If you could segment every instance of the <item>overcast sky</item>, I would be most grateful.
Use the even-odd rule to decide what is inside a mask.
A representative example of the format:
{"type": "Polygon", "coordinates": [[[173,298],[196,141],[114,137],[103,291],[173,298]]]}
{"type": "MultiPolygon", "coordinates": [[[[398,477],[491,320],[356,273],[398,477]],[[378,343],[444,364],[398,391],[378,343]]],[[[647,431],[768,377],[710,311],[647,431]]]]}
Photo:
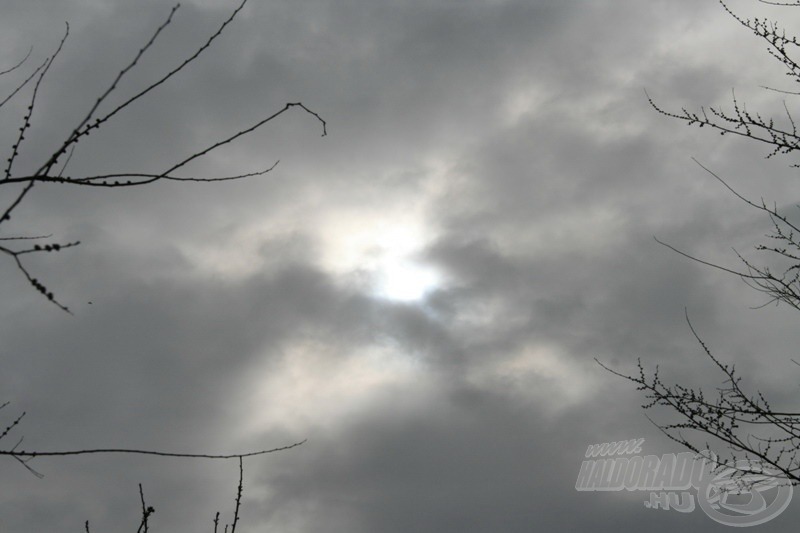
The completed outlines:
{"type": "MultiPolygon", "coordinates": [[[[683,310],[715,353],[747,375],[747,383],[797,407],[796,315],[783,308],[749,309],[765,300],[739,280],[696,264],[658,244],[653,236],[694,254],[735,268],[734,248],[748,254],[770,228],[768,220],[745,207],[690,159],[696,157],[749,197],[797,203],[795,159],[765,159],[765,148],[662,117],[649,106],[643,89],[667,109],[730,103],[731,88],[754,109],[775,110],[782,97],[759,86],[793,88],[762,42],[739,25],[714,0],[342,0],[253,0],[198,61],[79,145],[65,173],[156,172],[294,102],[301,101],[329,123],[326,138],[314,117],[296,109],[188,167],[185,174],[205,177],[250,172],[281,163],[267,176],[219,184],[162,183],[126,190],[39,186],[25,199],[2,234],[50,234],[61,243],[80,239],[80,247],[29,257],[28,266],[75,314],[67,315],[34,291],[8,258],[0,262],[0,400],[13,402],[0,412],[2,428],[24,410],[28,415],[3,442],[33,451],[122,447],[193,453],[238,453],[308,441],[297,449],[246,460],[241,531],[295,533],[606,531],[727,530],[699,510],[689,514],[644,508],[647,493],[577,492],[574,485],[588,444],[645,437],[644,453],[681,452],[644,417],[641,392],[597,366],[594,357],[624,372],[660,364],[665,378],[712,389],[722,382],[690,333],[683,310]]],[[[140,510],[138,482],[155,509],[152,531],[211,531],[215,511],[230,522],[238,477],[237,464],[123,455],[34,460],[39,480],[11,459],[0,461],[0,531],[82,531],[87,518],[95,531],[134,531],[140,510]]],[[[28,64],[0,79],[2,97],[57,47],[68,20],[71,34],[43,84],[17,164],[21,172],[49,155],[169,13],[171,3],[161,0],[3,0],[0,9],[0,71],[14,64],[34,46],[28,64]]],[[[194,52],[238,4],[235,0],[186,0],[160,38],[105,105],[108,111],[194,52]]],[[[0,137],[6,158],[31,90],[0,110],[0,137]]],[[[791,29],[800,27],[800,13],[747,0],[730,0],[734,10],[778,17],[791,29]]],[[[766,526],[772,531],[797,531],[797,502],[766,526]]]]}

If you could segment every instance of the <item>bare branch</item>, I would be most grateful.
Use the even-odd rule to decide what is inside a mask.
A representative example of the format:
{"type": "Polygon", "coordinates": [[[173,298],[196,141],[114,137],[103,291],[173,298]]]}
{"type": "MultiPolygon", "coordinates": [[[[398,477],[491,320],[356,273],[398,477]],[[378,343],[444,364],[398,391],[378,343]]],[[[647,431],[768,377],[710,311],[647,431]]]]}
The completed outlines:
{"type": "Polygon", "coordinates": [[[137,449],[113,448],[90,449],[66,451],[52,451],[48,452],[19,450],[21,451],[9,450],[0,450],[0,455],[11,456],[19,458],[56,457],[98,454],[124,454],[145,455],[165,457],[209,459],[233,459],[258,456],[291,449],[304,444],[307,440],[303,440],[286,446],[258,451],[233,454],[200,454],[169,452],[137,449]]]}
{"type": "Polygon", "coordinates": [[[47,63],[45,62],[40,65],[22,82],[8,95],[4,99],[0,100],[0,108],[4,105],[10,100],[30,82],[41,70],[47,63]]]}
{"type": "MultiPolygon", "coordinates": [[[[56,50],[23,82],[0,105],[6,102],[35,78],[33,91],[16,141],[11,148],[4,175],[0,180],[0,186],[20,186],[7,205],[0,207],[0,225],[7,222],[36,184],[62,184],[91,187],[120,188],[148,185],[161,180],[188,182],[224,182],[260,176],[273,170],[278,162],[263,170],[208,177],[175,175],[176,171],[216,149],[231,143],[263,126],[295,106],[317,119],[321,125],[323,136],[327,135],[327,125],[320,115],[300,102],[292,102],[263,119],[179,160],[161,173],[135,171],[76,176],[63,175],[80,139],[96,130],[138,100],[156,89],[195,61],[220,36],[246,5],[247,0],[241,0],[237,7],[195,51],[176,66],[104,115],[96,116],[100,107],[117,88],[122,81],[170,24],[180,5],[174,6],[165,20],[139,50],[131,61],[122,68],[105,91],[94,101],[88,112],[61,144],[32,174],[14,174],[14,163],[28,131],[32,126],[32,118],[40,88],[46,74],[61,51],[69,34],[69,24],[56,50]],[[68,154],[57,173],[54,168],[64,154],[68,154]]],[[[46,285],[32,275],[21,259],[26,254],[42,251],[58,251],[78,244],[78,242],[49,244],[25,249],[15,249],[6,245],[0,245],[0,253],[12,257],[18,269],[34,288],[62,310],[70,312],[67,306],[58,301],[46,285]]],[[[0,236],[0,242],[21,241],[29,238],[16,235],[0,236]]],[[[7,71],[11,72],[22,64],[24,60],[7,71]]]]}
{"type": "Polygon", "coordinates": [[[234,519],[231,526],[231,533],[235,533],[236,528],[239,520],[239,514],[243,489],[243,461],[242,457],[239,457],[239,483],[237,489],[237,494],[235,504],[234,519]]]}
{"type": "Polygon", "coordinates": [[[800,0],[796,0],[795,2],[777,2],[766,0],[757,0],[761,3],[769,5],[778,6],[794,7],[800,5],[800,0]]]}
{"type": "Polygon", "coordinates": [[[149,518],[156,510],[151,506],[147,506],[144,498],[142,485],[140,482],[139,486],[139,490],[142,510],[142,516],[140,525],[136,533],[147,533],[149,530],[148,522],[149,518]]]}
{"type": "Polygon", "coordinates": [[[18,63],[11,67],[3,71],[0,71],[0,76],[12,72],[22,66],[27,60],[30,56],[34,48],[31,46],[28,51],[26,55],[18,63]]]}

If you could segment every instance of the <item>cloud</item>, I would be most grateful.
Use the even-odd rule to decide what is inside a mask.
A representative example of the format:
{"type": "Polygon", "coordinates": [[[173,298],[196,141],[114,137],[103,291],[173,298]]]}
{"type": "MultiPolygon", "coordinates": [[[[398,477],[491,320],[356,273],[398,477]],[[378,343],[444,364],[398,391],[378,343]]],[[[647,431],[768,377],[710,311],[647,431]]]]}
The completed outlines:
{"type": "MultiPolygon", "coordinates": [[[[786,369],[794,342],[790,317],[746,309],[757,303],[747,287],[674,254],[652,236],[709,260],[736,265],[730,246],[747,251],[768,228],[689,159],[696,155],[751,197],[793,199],[786,161],[763,161],[757,149],[664,119],[649,106],[642,87],[667,108],[725,102],[732,84],[768,105],[755,86],[762,79],[761,50],[716,6],[686,2],[336,2],[249,3],[241,17],[196,64],[80,145],[69,172],[158,171],[297,100],[328,120],[327,138],[313,117],[295,111],[185,169],[197,175],[239,174],[281,163],[265,177],[223,184],[161,184],[123,191],[38,187],[13,219],[13,230],[82,240],[80,247],[31,259],[30,267],[76,314],[61,314],[31,289],[9,261],[0,262],[0,398],[14,401],[0,413],[6,422],[22,411],[29,413],[14,433],[29,450],[117,446],[231,454],[309,440],[298,449],[245,462],[244,531],[420,531],[639,530],[644,521],[655,531],[717,526],[699,511],[688,516],[644,509],[642,494],[577,493],[573,486],[587,445],[645,436],[648,454],[679,451],[642,417],[640,392],[601,369],[593,358],[628,372],[639,357],[680,382],[714,387],[720,377],[703,357],[685,322],[684,308],[717,352],[751,372],[756,384],[790,402],[794,390],[786,369]],[[394,292],[416,274],[433,273],[422,289],[394,292]]],[[[137,523],[139,481],[155,510],[153,529],[207,528],[219,508],[229,522],[238,475],[236,465],[99,456],[63,461],[38,459],[31,464],[48,476],[40,482],[13,461],[2,462],[0,520],[10,531],[80,529],[87,518],[97,528],[137,523]]],[[[0,25],[5,65],[23,56],[32,43],[36,62],[56,47],[65,18],[73,31],[44,85],[19,168],[29,167],[57,143],[169,12],[169,4],[72,1],[7,3],[0,25]]],[[[178,64],[211,34],[234,5],[195,1],[185,4],[157,44],[120,87],[119,101],[178,64]]],[[[17,129],[23,98],[2,111],[2,147],[17,129]]],[[[787,532],[795,513],[789,509],[773,523],[787,532]]]]}

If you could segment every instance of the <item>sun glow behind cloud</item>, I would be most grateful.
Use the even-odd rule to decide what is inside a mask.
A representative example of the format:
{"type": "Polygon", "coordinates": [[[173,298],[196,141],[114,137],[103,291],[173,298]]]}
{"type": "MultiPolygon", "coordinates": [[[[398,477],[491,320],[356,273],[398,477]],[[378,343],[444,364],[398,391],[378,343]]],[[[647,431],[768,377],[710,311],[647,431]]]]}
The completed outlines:
{"type": "Polygon", "coordinates": [[[433,238],[433,231],[427,226],[421,209],[397,209],[386,210],[362,209],[346,212],[332,213],[321,225],[324,229],[322,237],[324,251],[322,259],[323,267],[339,277],[356,284],[358,288],[380,298],[409,302],[422,300],[428,294],[444,283],[444,276],[432,265],[426,264],[420,255],[433,238]]]}
{"type": "Polygon", "coordinates": [[[403,188],[395,197],[374,196],[375,191],[366,190],[352,195],[336,190],[320,188],[301,206],[257,216],[233,229],[226,227],[201,240],[180,243],[179,251],[196,272],[203,276],[209,274],[226,279],[238,279],[259,274],[268,274],[294,261],[313,262],[320,269],[340,281],[374,297],[401,302],[418,302],[447,282],[446,276],[441,269],[425,260],[424,251],[439,235],[428,213],[448,178],[446,174],[447,165],[438,159],[429,161],[411,179],[419,180],[403,188]],[[267,252],[275,245],[290,253],[275,255],[267,252]]]}
{"type": "Polygon", "coordinates": [[[440,284],[441,276],[437,271],[429,267],[398,258],[389,258],[379,271],[376,295],[390,300],[405,301],[417,301],[422,299],[440,284]]]}

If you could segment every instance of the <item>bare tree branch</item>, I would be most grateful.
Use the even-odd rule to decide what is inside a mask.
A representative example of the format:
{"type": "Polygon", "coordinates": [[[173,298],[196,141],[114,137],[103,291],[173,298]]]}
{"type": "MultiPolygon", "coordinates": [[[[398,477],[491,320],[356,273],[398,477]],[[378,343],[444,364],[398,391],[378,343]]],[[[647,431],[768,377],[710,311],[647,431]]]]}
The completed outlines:
{"type": "MultiPolygon", "coordinates": [[[[694,328],[686,312],[686,318],[690,331],[723,378],[723,385],[716,388],[716,394],[706,395],[702,389],[662,382],[658,366],[651,372],[646,372],[640,359],[637,364],[638,372],[631,374],[617,371],[596,360],[603,369],[635,384],[645,395],[644,410],[662,406],[679,417],[679,422],[663,424],[646,417],[672,440],[696,452],[701,450],[697,436],[712,438],[730,450],[730,457],[715,462],[721,467],[734,468],[738,459],[756,460],[777,470],[777,481],[800,484],[800,412],[784,409],[775,409],[761,392],[750,393],[745,390],[734,366],[725,364],[713,353],[694,328]]],[[[769,300],[759,307],[773,303],[783,303],[800,311],[800,227],[779,211],[777,205],[753,201],[738,192],[716,173],[693,158],[695,162],[745,204],[767,215],[772,225],[772,232],[766,236],[771,244],[758,244],[755,249],[784,264],[778,271],[734,252],[745,268],[735,269],[698,258],[656,238],[658,243],[691,260],[738,277],[754,290],[766,294],[769,300]]],[[[793,154],[800,149],[800,134],[787,104],[783,102],[785,116],[780,124],[775,120],[750,112],[732,90],[732,112],[716,106],[689,112],[685,107],[678,113],[664,110],[645,92],[648,102],[660,114],[700,127],[707,126],[723,135],[730,134],[770,146],[769,156],[793,154]]],[[[768,52],[785,67],[787,76],[800,84],[800,64],[792,57],[800,45],[796,37],[790,36],[776,23],[765,19],[740,17],[721,1],[724,10],[739,23],[768,43],[768,52]]],[[[789,3],[758,0],[765,5],[798,6],[800,2],[789,3]]],[[[796,96],[800,93],[764,87],[791,96],[796,96]]]]}
{"type": "Polygon", "coordinates": [[[30,56],[34,48],[31,46],[28,51],[26,55],[18,63],[11,67],[3,71],[0,71],[0,76],[12,72],[17,69],[21,67],[27,60],[30,56]]]}
{"type": "MultiPolygon", "coordinates": [[[[26,139],[34,127],[47,127],[35,123],[34,116],[47,75],[62,51],[69,36],[69,23],[54,52],[25,76],[22,71],[33,51],[32,47],[25,56],[12,66],[0,71],[0,75],[21,76],[21,80],[12,84],[13,89],[0,97],[0,109],[16,96],[30,92],[28,104],[23,113],[18,133],[14,140],[0,176],[0,183],[4,196],[0,196],[0,232],[8,230],[10,219],[26,202],[35,185],[46,186],[53,184],[92,187],[120,188],[149,185],[158,181],[201,182],[223,182],[263,176],[273,170],[279,162],[257,170],[233,172],[225,175],[209,176],[184,175],[188,164],[255,131],[293,108],[297,108],[314,118],[321,126],[322,137],[327,135],[327,123],[320,115],[300,102],[289,102],[276,111],[235,132],[220,137],[208,146],[175,159],[163,172],[146,172],[136,169],[99,174],[70,175],[65,173],[80,140],[95,132],[115,117],[120,115],[190,66],[217,40],[243,10],[248,0],[241,0],[234,9],[194,51],[132,96],[104,112],[102,108],[172,22],[181,5],[176,4],[146,42],[114,77],[109,85],[90,103],[88,111],[71,131],[56,144],[57,148],[36,159],[35,171],[20,172],[16,163],[21,150],[32,148],[26,139]]],[[[239,523],[243,491],[243,459],[297,448],[306,440],[275,448],[231,454],[188,453],[128,448],[90,448],[74,450],[21,450],[23,438],[19,438],[12,446],[0,449],[0,456],[12,458],[38,478],[44,476],[30,465],[35,458],[109,454],[122,454],[210,460],[239,459],[239,480],[230,532],[234,533],[239,523]]],[[[35,277],[26,262],[32,254],[58,252],[77,246],[81,241],[53,242],[52,235],[33,230],[22,233],[0,233],[0,254],[14,261],[17,269],[32,287],[53,304],[67,313],[72,313],[39,278],[35,277]]],[[[142,516],[136,533],[149,533],[149,521],[156,509],[146,503],[142,485],[138,484],[142,516]]],[[[26,415],[23,411],[0,431],[0,441],[8,438],[26,415]]],[[[216,533],[220,516],[218,512],[213,522],[216,533]]],[[[88,519],[84,525],[85,533],[91,533],[88,519]]],[[[0,405],[0,411],[7,406],[7,402],[0,405]]]]}
{"type": "Polygon", "coordinates": [[[258,451],[232,454],[201,454],[168,452],[138,449],[112,448],[88,449],[65,451],[50,451],[0,450],[0,455],[11,456],[19,458],[57,457],[98,454],[125,454],[146,455],[166,457],[208,459],[232,459],[258,456],[291,449],[299,446],[306,442],[306,439],[286,446],[258,451]]]}
{"type": "MultiPolygon", "coordinates": [[[[18,174],[14,173],[14,163],[30,129],[39,91],[45,76],[63,48],[69,33],[69,24],[56,50],[8,96],[0,102],[1,106],[35,79],[33,91],[16,140],[12,146],[0,187],[18,187],[4,206],[0,205],[0,230],[37,184],[62,184],[89,187],[120,188],[148,185],[162,180],[188,182],[224,182],[261,176],[273,170],[278,162],[264,169],[213,177],[187,176],[176,175],[175,171],[221,147],[229,144],[255,131],[293,108],[298,108],[313,117],[320,123],[323,136],[327,135],[327,124],[323,118],[300,102],[285,103],[284,107],[249,126],[227,136],[179,160],[160,173],[136,171],[77,176],[63,175],[79,141],[100,128],[110,120],[184,70],[211,46],[244,8],[248,0],[241,0],[237,7],[195,51],[166,73],[107,113],[98,115],[99,108],[118,87],[125,77],[151,48],[163,31],[171,24],[180,4],[174,6],[164,21],[134,56],[132,60],[120,70],[111,83],[92,104],[86,114],[56,150],[46,157],[34,173],[18,174]],[[65,154],[68,154],[57,173],[54,169],[65,154]]],[[[10,244],[0,244],[0,252],[13,259],[18,270],[33,288],[62,310],[71,313],[70,309],[56,297],[46,284],[32,274],[23,260],[23,256],[34,252],[57,251],[78,245],[78,240],[20,249],[10,244]]],[[[0,243],[25,240],[21,235],[0,235],[0,243]]],[[[0,74],[12,73],[28,59],[27,55],[22,61],[0,74]]]]}

